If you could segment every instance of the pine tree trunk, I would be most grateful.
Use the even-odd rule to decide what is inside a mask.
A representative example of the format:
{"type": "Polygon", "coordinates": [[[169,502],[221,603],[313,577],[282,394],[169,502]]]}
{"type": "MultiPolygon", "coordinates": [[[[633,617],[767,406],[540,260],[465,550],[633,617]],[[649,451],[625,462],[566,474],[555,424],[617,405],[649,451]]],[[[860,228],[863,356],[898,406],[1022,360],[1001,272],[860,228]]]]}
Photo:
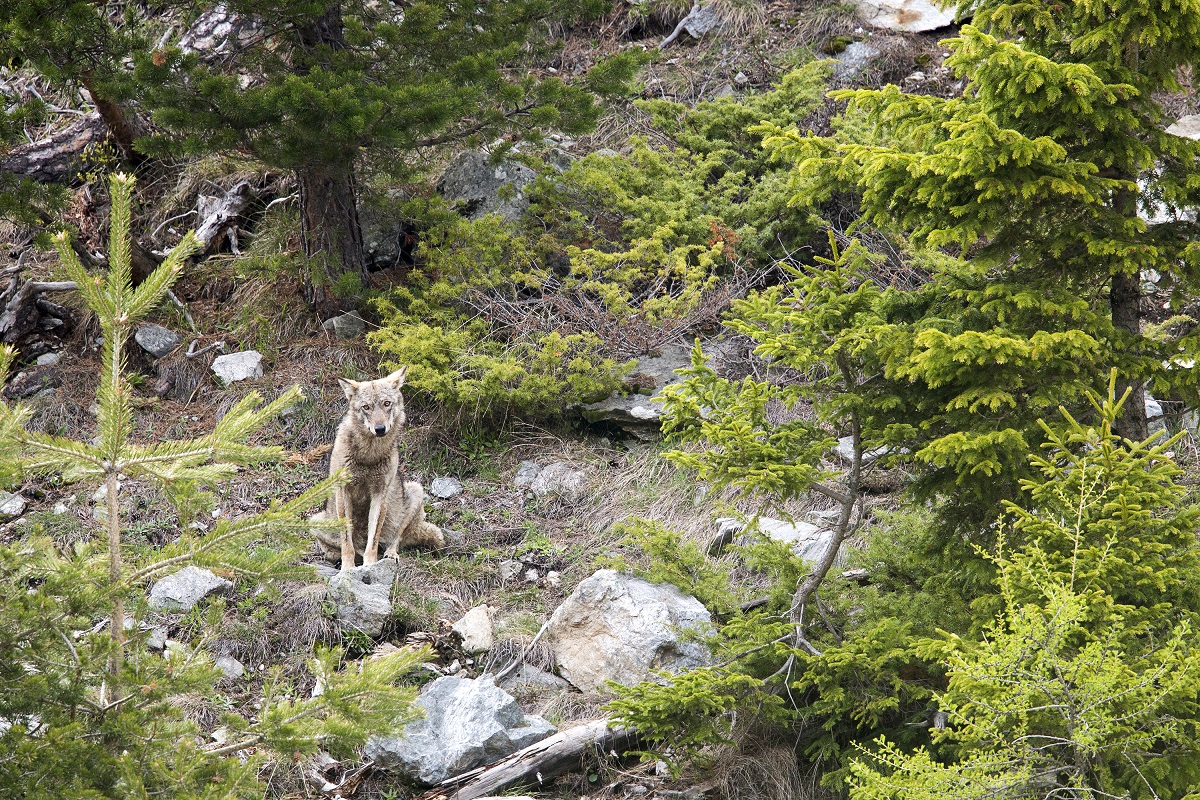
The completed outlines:
{"type": "Polygon", "coordinates": [[[91,97],[113,140],[121,151],[124,158],[130,166],[136,166],[145,161],[145,157],[134,149],[134,142],[141,131],[141,124],[132,113],[96,89],[90,75],[85,75],[83,79],[84,86],[91,97]]]}
{"type": "Polygon", "coordinates": [[[310,263],[310,271],[305,291],[307,300],[324,319],[333,315],[339,310],[339,302],[330,289],[345,275],[354,273],[365,287],[368,282],[353,174],[324,170],[314,166],[297,172],[300,190],[300,214],[304,252],[310,263]]]}
{"type": "MultiPolygon", "coordinates": [[[[1110,289],[1110,305],[1111,317],[1114,327],[1135,337],[1141,335],[1140,322],[1141,277],[1140,270],[1132,273],[1117,272],[1112,275],[1110,289]]],[[[1126,375],[1118,375],[1117,396],[1132,388],[1121,415],[1114,423],[1115,432],[1122,437],[1136,441],[1144,440],[1148,435],[1148,427],[1142,383],[1126,375]]],[[[1136,197],[1133,191],[1124,188],[1114,194],[1114,208],[1124,216],[1136,215],[1136,197]]]]}
{"type": "MultiPolygon", "coordinates": [[[[308,301],[324,319],[342,309],[331,289],[345,275],[356,275],[364,287],[368,281],[359,219],[357,209],[353,159],[351,154],[345,163],[313,163],[297,170],[300,189],[299,201],[304,252],[310,263],[310,272],[305,290],[308,301]]],[[[324,46],[338,51],[346,47],[340,2],[328,4],[321,16],[298,28],[297,33],[301,48],[313,52],[324,46]]]]}

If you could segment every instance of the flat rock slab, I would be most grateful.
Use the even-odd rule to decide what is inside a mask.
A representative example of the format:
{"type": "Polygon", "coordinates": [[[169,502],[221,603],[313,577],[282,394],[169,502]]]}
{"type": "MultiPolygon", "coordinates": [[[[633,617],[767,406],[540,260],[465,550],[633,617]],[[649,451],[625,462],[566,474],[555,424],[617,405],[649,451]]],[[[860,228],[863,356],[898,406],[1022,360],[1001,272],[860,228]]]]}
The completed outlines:
{"type": "Polygon", "coordinates": [[[497,687],[489,675],[473,680],[449,676],[440,678],[427,685],[414,703],[425,712],[424,717],[408,724],[398,737],[375,737],[368,741],[363,755],[385,770],[401,773],[426,785],[432,785],[480,766],[490,764],[555,733],[555,727],[540,717],[526,715],[511,695],[497,687]]]}
{"type": "Polygon", "coordinates": [[[363,336],[366,331],[366,323],[357,312],[350,312],[325,320],[322,324],[322,329],[333,332],[336,338],[346,340],[353,339],[363,336]]]}
{"type": "Polygon", "coordinates": [[[442,499],[449,499],[463,493],[463,487],[459,481],[451,477],[438,477],[433,480],[429,487],[429,493],[435,497],[442,499]]]}
{"type": "Polygon", "coordinates": [[[572,502],[577,502],[583,498],[587,487],[587,477],[585,472],[566,462],[555,462],[540,469],[538,473],[529,485],[530,492],[539,497],[553,495],[562,497],[572,502]]]}
{"type": "Polygon", "coordinates": [[[552,649],[562,677],[583,691],[603,689],[607,680],[629,686],[652,678],[651,670],[681,671],[707,665],[711,656],[704,643],[694,640],[696,635],[710,635],[714,630],[711,615],[699,601],[666,584],[657,584],[611,570],[600,570],[581,582],[553,614],[546,630],[546,641],[552,649]]]}
{"type": "Polygon", "coordinates": [[[858,0],[858,9],[864,22],[874,27],[897,31],[912,32],[926,32],[954,25],[955,9],[954,4],[944,9],[938,3],[925,0],[858,0]]]}
{"type": "MultiPolygon", "coordinates": [[[[819,562],[826,554],[834,538],[833,531],[818,525],[802,521],[793,523],[761,516],[758,520],[758,531],[768,539],[788,544],[797,555],[810,563],[819,562]]],[[[731,542],[744,546],[753,542],[753,537],[743,532],[746,525],[737,519],[726,517],[717,519],[718,531],[709,545],[709,554],[718,555],[723,548],[731,542]]]]}
{"type": "Polygon", "coordinates": [[[251,350],[223,355],[216,358],[212,365],[212,370],[217,379],[225,386],[239,381],[256,379],[263,377],[262,356],[258,351],[251,350]]]}
{"type": "Polygon", "coordinates": [[[145,351],[156,358],[162,358],[174,350],[182,341],[179,335],[167,328],[153,324],[140,325],[135,333],[134,337],[137,344],[145,351]]]}
{"type": "Polygon", "coordinates": [[[437,184],[437,190],[448,201],[461,204],[461,209],[469,219],[479,219],[489,214],[497,214],[507,221],[516,221],[530,204],[525,190],[538,177],[533,170],[519,163],[508,161],[493,163],[489,154],[481,151],[467,151],[455,158],[449,165],[437,184]]]}
{"type": "Polygon", "coordinates": [[[189,566],[156,582],[150,593],[149,604],[152,609],[173,612],[187,612],[207,596],[216,593],[226,594],[233,589],[233,583],[216,575],[209,570],[193,566],[189,566]]]}

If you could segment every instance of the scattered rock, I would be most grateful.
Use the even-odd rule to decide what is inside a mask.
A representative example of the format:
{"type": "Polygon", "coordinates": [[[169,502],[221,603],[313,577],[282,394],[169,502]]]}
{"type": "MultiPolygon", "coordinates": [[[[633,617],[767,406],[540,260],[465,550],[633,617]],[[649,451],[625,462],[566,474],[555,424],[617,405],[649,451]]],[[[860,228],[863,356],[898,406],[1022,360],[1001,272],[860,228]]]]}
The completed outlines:
{"type": "Polygon", "coordinates": [[[167,328],[153,324],[143,324],[136,330],[134,337],[136,342],[145,351],[156,358],[162,358],[174,350],[182,341],[179,335],[167,328]]]}
{"type": "MultiPolygon", "coordinates": [[[[833,540],[833,531],[807,522],[799,521],[794,524],[784,521],[760,516],[757,527],[758,531],[771,540],[789,544],[794,552],[808,562],[815,563],[824,557],[833,540]]],[[[726,546],[732,542],[742,546],[752,543],[753,539],[749,534],[743,534],[746,524],[734,518],[726,517],[717,519],[718,531],[709,544],[708,553],[715,556],[720,554],[726,546]]]]}
{"type": "Polygon", "coordinates": [[[353,339],[363,336],[366,331],[366,323],[357,312],[352,311],[326,320],[322,324],[322,329],[333,332],[336,338],[346,340],[353,339]]]}
{"type": "Polygon", "coordinates": [[[441,499],[449,499],[455,497],[463,492],[463,488],[460,482],[451,477],[440,477],[433,480],[430,485],[429,490],[430,494],[441,499]]]}
{"type": "Polygon", "coordinates": [[[27,501],[22,495],[12,493],[5,491],[0,491],[0,521],[8,521],[20,516],[23,514],[27,506],[27,501]]]}
{"type": "Polygon", "coordinates": [[[57,516],[66,513],[69,509],[67,503],[59,499],[52,508],[52,514],[57,516]]]}
{"type": "Polygon", "coordinates": [[[217,576],[209,570],[193,566],[189,566],[156,582],[150,593],[149,605],[152,609],[173,612],[187,612],[208,595],[215,593],[226,593],[233,589],[233,583],[217,576]]]}
{"type": "Polygon", "coordinates": [[[871,63],[881,55],[881,51],[864,42],[857,41],[851,43],[838,55],[831,78],[834,83],[845,85],[853,83],[870,67],[871,63]]]}
{"type": "Polygon", "coordinates": [[[245,672],[245,668],[241,662],[231,656],[221,656],[215,660],[214,665],[224,673],[226,677],[234,679],[242,677],[245,672]]]}
{"type": "Polygon", "coordinates": [[[408,724],[399,737],[373,737],[366,745],[364,755],[385,770],[400,772],[426,785],[431,785],[479,766],[489,764],[555,733],[555,727],[539,717],[525,715],[513,697],[495,685],[490,675],[474,680],[444,676],[428,685],[415,702],[425,712],[425,716],[408,724]]]}
{"type": "Polygon", "coordinates": [[[520,561],[510,560],[505,560],[497,563],[497,571],[502,582],[513,579],[523,572],[524,566],[520,561]]]}
{"type": "Polygon", "coordinates": [[[33,366],[20,372],[5,385],[2,393],[5,398],[12,400],[20,400],[36,396],[56,389],[61,383],[61,374],[57,366],[33,366]]]}
{"type": "Polygon", "coordinates": [[[263,377],[262,362],[262,354],[256,351],[250,350],[220,356],[215,359],[211,368],[217,379],[226,386],[239,381],[255,379],[263,377]]]}
{"type": "Polygon", "coordinates": [[[355,567],[343,572],[323,565],[318,567],[318,572],[327,577],[331,596],[337,606],[335,617],[343,626],[355,628],[372,637],[380,635],[392,613],[391,590],[397,571],[397,562],[390,558],[384,558],[372,565],[355,567]]]}
{"type": "Polygon", "coordinates": [[[737,86],[744,86],[750,82],[749,78],[744,72],[740,71],[734,76],[733,81],[737,86]]]}
{"type": "Polygon", "coordinates": [[[631,685],[650,678],[650,671],[656,669],[676,672],[709,664],[709,649],[701,642],[688,640],[689,634],[710,634],[713,629],[711,615],[699,601],[666,584],[656,584],[611,570],[600,570],[579,584],[552,616],[546,631],[546,641],[553,650],[560,674],[583,692],[602,689],[607,681],[631,685]]]}
{"type": "MultiPolygon", "coordinates": [[[[853,436],[845,436],[838,439],[838,443],[833,450],[834,454],[847,464],[853,463],[853,436]]],[[[863,467],[896,451],[886,446],[880,446],[863,452],[863,467]]]]}
{"type": "Polygon", "coordinates": [[[519,668],[515,669],[500,680],[499,685],[507,691],[520,695],[558,693],[571,688],[568,682],[544,670],[539,669],[528,664],[522,664],[519,668]]]}
{"type": "Polygon", "coordinates": [[[162,627],[153,627],[150,630],[145,642],[148,651],[154,653],[160,653],[165,651],[166,646],[168,639],[168,633],[166,629],[162,627]]]}
{"type": "MultiPolygon", "coordinates": [[[[674,371],[691,366],[691,348],[677,345],[662,346],[659,356],[644,356],[638,359],[634,370],[626,379],[626,385],[636,387],[637,391],[582,406],[581,413],[586,420],[592,423],[611,423],[639,438],[656,439],[660,434],[661,405],[657,400],[665,387],[682,380],[674,371]]],[[[716,366],[715,354],[707,351],[710,366],[716,366]]]]}
{"type": "Polygon", "coordinates": [[[955,7],[942,8],[939,3],[929,0],[857,0],[858,9],[863,20],[868,25],[889,30],[911,32],[925,32],[954,25],[955,7]]]}
{"type": "Polygon", "coordinates": [[[541,576],[539,570],[535,568],[530,568],[525,571],[524,576],[527,583],[537,583],[541,576]]]}
{"type": "Polygon", "coordinates": [[[577,502],[583,498],[587,483],[586,474],[566,462],[554,462],[541,469],[529,486],[534,495],[541,497],[549,495],[556,495],[572,502],[577,502]]]}
{"type": "Polygon", "coordinates": [[[519,466],[513,482],[515,487],[522,488],[529,488],[538,475],[542,468],[533,462],[527,461],[522,461],[519,466]]]}
{"type": "Polygon", "coordinates": [[[490,606],[480,605],[470,610],[460,619],[452,625],[451,630],[461,638],[463,650],[469,654],[485,652],[491,648],[494,642],[494,629],[490,606]]]}
{"type": "Polygon", "coordinates": [[[1167,128],[1165,132],[1175,136],[1192,139],[1200,139],[1200,114],[1184,116],[1167,128]]]}
{"type": "Polygon", "coordinates": [[[35,364],[39,366],[52,366],[58,364],[61,359],[61,353],[50,352],[49,353],[45,353],[37,357],[35,364]]]}
{"type": "Polygon", "coordinates": [[[448,201],[461,204],[461,211],[470,219],[475,220],[494,213],[509,221],[516,221],[528,207],[529,201],[524,190],[536,179],[536,173],[526,166],[506,160],[498,164],[492,163],[490,155],[481,151],[469,151],[463,153],[451,162],[437,184],[437,191],[448,201]]]}

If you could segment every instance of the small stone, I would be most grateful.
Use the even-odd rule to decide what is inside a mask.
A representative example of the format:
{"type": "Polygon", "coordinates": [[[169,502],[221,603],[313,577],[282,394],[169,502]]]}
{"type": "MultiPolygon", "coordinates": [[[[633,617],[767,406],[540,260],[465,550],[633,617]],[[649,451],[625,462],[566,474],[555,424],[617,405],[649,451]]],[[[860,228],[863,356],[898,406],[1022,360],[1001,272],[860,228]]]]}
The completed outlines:
{"type": "Polygon", "coordinates": [[[743,72],[739,71],[733,78],[734,83],[740,86],[743,86],[749,83],[749,79],[747,75],[743,72]]]}
{"type": "Polygon", "coordinates": [[[463,488],[460,482],[451,477],[440,477],[433,480],[429,488],[430,494],[441,499],[449,499],[455,497],[463,492],[463,488]]]}
{"type": "Polygon", "coordinates": [[[52,514],[56,515],[60,515],[65,513],[69,510],[68,505],[64,502],[60,500],[56,503],[52,509],[52,514]]]}
{"type": "Polygon", "coordinates": [[[534,568],[529,568],[524,574],[525,580],[530,583],[537,583],[540,577],[540,574],[538,570],[534,568]]]}
{"type": "Polygon", "coordinates": [[[162,358],[179,346],[181,339],[179,335],[165,327],[153,324],[146,324],[139,327],[134,336],[136,342],[143,350],[157,358],[162,358]]]}
{"type": "Polygon", "coordinates": [[[7,521],[15,518],[23,514],[27,506],[27,501],[21,495],[12,493],[5,491],[0,491],[0,521],[7,521]]]}
{"type": "Polygon", "coordinates": [[[461,638],[463,650],[468,653],[477,653],[488,652],[494,643],[494,631],[491,608],[486,605],[480,605],[470,610],[460,619],[452,625],[451,630],[461,638]]]}
{"type": "Polygon", "coordinates": [[[244,676],[245,669],[241,662],[230,656],[221,656],[215,660],[214,665],[225,674],[227,678],[235,679],[244,676]]]}
{"type": "Polygon", "coordinates": [[[145,643],[148,651],[154,653],[160,653],[164,651],[168,640],[168,634],[165,628],[159,627],[155,627],[150,630],[145,643]]]}
{"type": "Polygon", "coordinates": [[[586,488],[586,476],[584,472],[565,462],[555,462],[543,468],[529,486],[530,490],[537,496],[557,495],[571,502],[577,502],[582,499],[586,488]]]}
{"type": "Polygon", "coordinates": [[[451,675],[455,674],[460,671],[461,671],[462,667],[460,662],[458,659],[454,659],[447,667],[445,671],[447,675],[451,675]]]}
{"type": "Polygon", "coordinates": [[[322,329],[333,332],[336,338],[347,340],[361,337],[366,332],[366,323],[357,312],[351,312],[327,319],[322,325],[322,329]]]}
{"type": "Polygon", "coordinates": [[[217,379],[224,385],[229,385],[236,382],[255,379],[263,377],[262,354],[253,350],[221,355],[215,359],[211,368],[217,379]]]}
{"type": "Polygon", "coordinates": [[[547,572],[545,578],[545,583],[552,588],[559,588],[561,585],[561,577],[559,572],[551,570],[547,572]]]}
{"type": "Polygon", "coordinates": [[[527,461],[522,461],[514,478],[513,485],[519,488],[528,488],[537,477],[541,469],[538,465],[533,462],[527,461]]]}
{"type": "Polygon", "coordinates": [[[501,581],[507,581],[513,579],[522,572],[523,566],[522,562],[511,560],[505,560],[498,563],[497,568],[501,581]]]}
{"type": "Polygon", "coordinates": [[[40,366],[52,366],[58,364],[61,359],[61,354],[52,352],[50,353],[44,353],[37,358],[35,363],[40,366]]]}

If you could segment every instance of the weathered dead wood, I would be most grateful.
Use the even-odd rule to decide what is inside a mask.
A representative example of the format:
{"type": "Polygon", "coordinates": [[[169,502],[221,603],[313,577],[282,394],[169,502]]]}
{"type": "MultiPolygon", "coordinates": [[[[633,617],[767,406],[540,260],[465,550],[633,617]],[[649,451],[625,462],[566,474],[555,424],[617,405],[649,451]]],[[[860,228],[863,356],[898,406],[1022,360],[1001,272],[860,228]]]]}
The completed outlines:
{"type": "Polygon", "coordinates": [[[497,763],[468,772],[442,782],[438,787],[421,796],[418,800],[475,800],[518,786],[542,786],[558,776],[586,767],[597,755],[614,753],[618,756],[638,747],[640,739],[637,731],[622,727],[610,728],[608,718],[573,727],[525,748],[497,763]]]}
{"type": "Polygon", "coordinates": [[[108,135],[107,127],[99,112],[92,112],[85,115],[68,127],[35,142],[15,148],[0,157],[0,171],[46,183],[67,184],[74,182],[78,171],[78,160],[85,148],[92,144],[104,141],[108,135]]]}
{"type": "Polygon", "coordinates": [[[39,328],[48,329],[69,322],[69,314],[66,308],[46,301],[40,296],[44,293],[77,290],[77,284],[72,281],[51,282],[35,281],[20,282],[20,268],[11,272],[9,286],[0,294],[3,310],[0,314],[0,340],[11,345],[39,328]],[[58,319],[58,325],[49,320],[58,319]]]}
{"type": "Polygon", "coordinates": [[[219,245],[225,235],[232,231],[235,221],[245,210],[247,206],[256,196],[255,190],[248,181],[243,180],[236,184],[219,197],[203,195],[199,197],[197,207],[200,223],[195,230],[196,238],[204,245],[198,256],[202,257],[211,254],[219,245]]]}

